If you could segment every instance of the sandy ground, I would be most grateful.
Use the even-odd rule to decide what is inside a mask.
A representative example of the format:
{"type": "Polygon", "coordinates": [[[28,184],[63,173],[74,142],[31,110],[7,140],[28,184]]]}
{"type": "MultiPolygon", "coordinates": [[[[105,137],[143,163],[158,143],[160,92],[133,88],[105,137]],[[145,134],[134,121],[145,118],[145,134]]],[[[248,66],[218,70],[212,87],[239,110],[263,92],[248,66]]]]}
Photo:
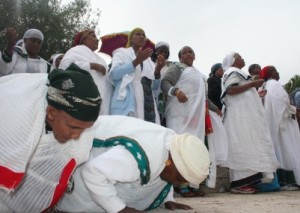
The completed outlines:
{"type": "Polygon", "coordinates": [[[245,195],[226,193],[208,193],[205,197],[195,198],[188,198],[176,197],[177,202],[186,204],[191,206],[194,209],[186,211],[182,210],[169,211],[163,208],[161,208],[151,211],[151,213],[169,212],[192,213],[300,213],[300,191],[283,191],[279,192],[265,193],[260,193],[249,195],[245,195]]]}

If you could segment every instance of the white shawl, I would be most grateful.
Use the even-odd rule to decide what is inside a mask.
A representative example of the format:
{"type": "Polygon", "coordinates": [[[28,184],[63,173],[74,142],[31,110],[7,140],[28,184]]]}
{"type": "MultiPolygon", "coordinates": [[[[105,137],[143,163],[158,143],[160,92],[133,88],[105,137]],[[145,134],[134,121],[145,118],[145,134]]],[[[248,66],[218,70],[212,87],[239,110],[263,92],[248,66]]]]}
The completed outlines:
{"type": "Polygon", "coordinates": [[[180,103],[176,97],[168,97],[168,99],[165,113],[167,122],[167,127],[175,130],[178,134],[185,133],[189,133],[194,135],[198,137],[204,142],[205,130],[205,113],[206,93],[205,95],[206,88],[206,84],[205,80],[203,76],[196,68],[192,67],[187,67],[182,73],[178,81],[175,86],[184,92],[188,99],[187,103],[180,103]]]}
{"type": "MultiPolygon", "coordinates": [[[[127,85],[131,83],[134,79],[135,75],[136,72],[140,73],[141,77],[145,76],[150,79],[154,81],[154,64],[151,60],[150,57],[143,62],[143,70],[142,70],[140,65],[138,65],[135,69],[137,70],[134,72],[129,74],[127,74],[123,76],[119,92],[117,99],[122,100],[124,100],[127,94],[127,90],[126,89],[127,85]]],[[[111,70],[124,64],[130,62],[132,62],[136,57],[135,53],[132,47],[128,48],[120,48],[114,51],[113,54],[113,60],[111,70]]]]}
{"type": "Polygon", "coordinates": [[[104,66],[106,70],[106,74],[108,71],[108,67],[104,59],[87,47],[87,46],[83,45],[79,45],[74,47],[67,51],[62,60],[60,64],[59,68],[64,70],[69,67],[71,63],[74,63],[82,69],[88,71],[92,76],[97,86],[101,96],[102,100],[101,108],[100,111],[100,115],[106,115],[110,114],[109,111],[110,107],[110,102],[112,94],[112,86],[108,79],[107,78],[107,74],[105,75],[97,71],[90,68],[90,63],[96,63],[100,64],[104,66]]]}

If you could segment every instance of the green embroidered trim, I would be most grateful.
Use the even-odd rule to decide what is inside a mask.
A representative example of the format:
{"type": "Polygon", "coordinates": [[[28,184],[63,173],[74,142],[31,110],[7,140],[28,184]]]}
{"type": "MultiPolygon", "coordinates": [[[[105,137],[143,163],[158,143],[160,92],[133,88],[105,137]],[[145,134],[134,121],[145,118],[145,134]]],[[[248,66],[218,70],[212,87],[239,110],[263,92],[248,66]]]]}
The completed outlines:
{"type": "Polygon", "coordinates": [[[14,49],[13,50],[19,55],[23,58],[28,59],[28,55],[24,53],[23,53],[22,49],[18,47],[14,47],[14,49]]]}
{"type": "Polygon", "coordinates": [[[171,184],[167,184],[163,189],[158,196],[153,202],[146,210],[147,211],[153,210],[154,209],[160,206],[163,202],[167,196],[170,191],[172,185],[171,184]]]}
{"type": "Polygon", "coordinates": [[[115,137],[109,138],[105,140],[96,139],[96,137],[93,142],[93,147],[102,148],[100,147],[106,148],[114,146],[121,145],[129,151],[133,156],[137,162],[140,171],[141,183],[143,185],[148,183],[150,178],[150,173],[149,161],[145,152],[139,144],[134,140],[130,138],[123,136],[119,136],[115,137]]]}
{"type": "Polygon", "coordinates": [[[2,52],[2,58],[4,62],[9,63],[12,61],[12,54],[11,56],[5,48],[2,52]]]}

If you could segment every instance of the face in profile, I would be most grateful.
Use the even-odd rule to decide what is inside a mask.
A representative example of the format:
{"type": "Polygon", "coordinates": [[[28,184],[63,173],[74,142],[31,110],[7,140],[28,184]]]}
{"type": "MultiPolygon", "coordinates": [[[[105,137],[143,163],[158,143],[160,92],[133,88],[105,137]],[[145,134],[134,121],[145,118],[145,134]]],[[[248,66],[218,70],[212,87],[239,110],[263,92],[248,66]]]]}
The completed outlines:
{"type": "Polygon", "coordinates": [[[245,62],[243,58],[242,58],[240,54],[236,53],[234,56],[235,60],[232,66],[236,67],[241,69],[242,68],[245,66],[245,62]]]}
{"type": "Polygon", "coordinates": [[[99,41],[95,33],[93,32],[92,32],[82,41],[83,42],[81,43],[85,45],[93,51],[97,50],[98,49],[98,45],[99,41]]]}
{"type": "Polygon", "coordinates": [[[46,111],[47,115],[46,116],[46,120],[48,124],[52,129],[55,138],[58,142],[63,143],[64,143],[71,139],[78,139],[85,129],[89,128],[90,127],[94,124],[94,122],[90,122],[82,121],[79,120],[74,118],[67,113],[62,110],[57,109],[49,105],[46,111]]]}
{"type": "Polygon", "coordinates": [[[166,166],[160,176],[161,179],[175,186],[179,186],[183,184],[188,183],[188,181],[180,174],[173,161],[171,160],[170,164],[166,166]]]}

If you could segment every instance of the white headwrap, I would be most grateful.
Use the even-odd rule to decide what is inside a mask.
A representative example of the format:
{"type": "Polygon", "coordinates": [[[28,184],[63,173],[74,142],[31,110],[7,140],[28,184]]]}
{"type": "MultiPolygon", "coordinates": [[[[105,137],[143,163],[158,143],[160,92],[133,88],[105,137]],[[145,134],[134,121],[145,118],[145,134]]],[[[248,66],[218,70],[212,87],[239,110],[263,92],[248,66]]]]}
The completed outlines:
{"type": "Polygon", "coordinates": [[[44,40],[44,36],[42,32],[40,30],[36,29],[30,29],[26,31],[23,37],[23,39],[26,38],[37,38],[43,41],[44,40]]]}
{"type": "Polygon", "coordinates": [[[167,42],[161,41],[162,42],[158,42],[155,46],[155,50],[156,49],[162,46],[167,46],[168,50],[169,48],[169,44],[167,42]]]}
{"type": "Polygon", "coordinates": [[[191,184],[197,186],[206,178],[209,173],[210,160],[208,151],[206,147],[202,141],[197,137],[190,134],[185,133],[180,135],[175,136],[171,142],[170,147],[170,151],[172,159],[176,167],[181,175],[191,184]]]}
{"type": "Polygon", "coordinates": [[[224,70],[225,71],[231,67],[235,60],[234,54],[235,55],[236,53],[235,52],[231,52],[227,54],[223,60],[222,65],[222,66],[224,70]]]}

